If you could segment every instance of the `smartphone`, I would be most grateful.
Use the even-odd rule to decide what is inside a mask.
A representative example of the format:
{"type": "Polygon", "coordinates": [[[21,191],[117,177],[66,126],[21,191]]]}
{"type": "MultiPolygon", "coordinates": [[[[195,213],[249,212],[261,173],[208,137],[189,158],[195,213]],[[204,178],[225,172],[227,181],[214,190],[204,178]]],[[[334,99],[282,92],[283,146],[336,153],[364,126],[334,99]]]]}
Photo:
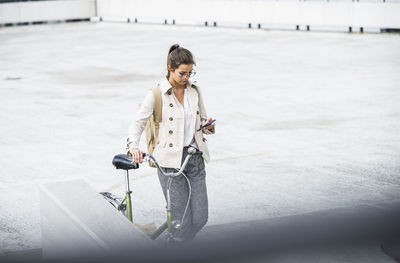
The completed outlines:
{"type": "Polygon", "coordinates": [[[214,119],[200,126],[200,128],[196,131],[199,131],[203,129],[205,127],[210,125],[216,121],[216,119],[214,119]]]}

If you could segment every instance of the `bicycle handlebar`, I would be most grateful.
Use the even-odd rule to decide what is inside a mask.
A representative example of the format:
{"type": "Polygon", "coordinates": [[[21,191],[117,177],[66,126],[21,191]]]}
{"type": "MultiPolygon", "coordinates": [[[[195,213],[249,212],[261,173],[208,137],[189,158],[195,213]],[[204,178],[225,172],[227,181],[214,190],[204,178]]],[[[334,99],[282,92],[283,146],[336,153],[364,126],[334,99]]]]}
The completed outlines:
{"type": "Polygon", "coordinates": [[[146,156],[152,160],[156,166],[157,168],[164,176],[169,177],[174,177],[178,176],[182,173],[186,166],[190,158],[196,153],[196,149],[193,147],[189,147],[188,150],[188,154],[185,159],[179,171],[174,173],[172,172],[164,172],[162,168],[161,168],[156,160],[151,154],[143,153],[143,157],[147,157],[146,156]]]}

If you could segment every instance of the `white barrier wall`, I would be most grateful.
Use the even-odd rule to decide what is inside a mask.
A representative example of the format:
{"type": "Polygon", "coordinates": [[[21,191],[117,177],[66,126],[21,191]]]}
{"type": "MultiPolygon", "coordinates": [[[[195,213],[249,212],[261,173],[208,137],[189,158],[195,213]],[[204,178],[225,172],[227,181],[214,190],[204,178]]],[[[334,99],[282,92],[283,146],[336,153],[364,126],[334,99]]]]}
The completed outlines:
{"type": "Polygon", "coordinates": [[[385,3],[381,2],[370,3],[362,2],[353,2],[349,0],[345,2],[337,2],[319,1],[315,2],[303,1],[287,1],[215,0],[89,0],[61,0],[57,1],[43,1],[10,3],[0,4],[0,24],[71,19],[82,19],[98,16],[108,19],[124,20],[138,18],[140,22],[150,22],[163,23],[166,18],[169,23],[174,19],[177,24],[203,24],[207,20],[210,24],[216,21],[219,25],[236,26],[245,26],[250,23],[266,26],[283,26],[306,25],[324,27],[359,27],[382,28],[400,28],[400,2],[385,3]]]}
{"type": "Polygon", "coordinates": [[[28,2],[6,3],[0,4],[0,24],[28,22],[73,19],[83,19],[92,17],[96,15],[96,0],[62,0],[58,1],[42,1],[28,2]]]}
{"type": "Polygon", "coordinates": [[[97,0],[97,15],[106,18],[115,19],[137,18],[143,22],[163,22],[166,18],[169,22],[174,18],[177,24],[202,24],[206,21],[211,22],[217,21],[219,25],[228,24],[240,24],[247,25],[248,23],[268,25],[296,25],[362,27],[385,28],[400,28],[400,3],[386,3],[380,2],[374,3],[352,2],[330,2],[320,1],[316,2],[298,1],[259,1],[237,0],[148,0],[97,0]]]}

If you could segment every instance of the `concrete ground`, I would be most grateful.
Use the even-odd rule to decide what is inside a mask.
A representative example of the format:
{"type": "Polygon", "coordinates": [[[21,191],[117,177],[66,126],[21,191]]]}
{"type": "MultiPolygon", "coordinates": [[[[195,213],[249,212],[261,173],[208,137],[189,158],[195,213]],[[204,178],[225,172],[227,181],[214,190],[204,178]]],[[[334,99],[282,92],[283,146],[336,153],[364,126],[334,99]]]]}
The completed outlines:
{"type": "MultiPolygon", "coordinates": [[[[113,155],[124,151],[124,144],[130,122],[145,93],[165,74],[166,55],[170,45],[178,43],[194,52],[197,63],[195,78],[201,86],[209,115],[217,119],[216,134],[207,138],[213,160],[207,166],[209,205],[209,226],[243,221],[274,218],[337,208],[367,204],[371,205],[400,199],[400,55],[398,34],[362,34],[295,32],[109,23],[78,23],[7,28],[0,29],[0,218],[0,253],[41,248],[38,183],[83,178],[99,191],[110,191],[121,196],[124,191],[123,176],[110,165],[113,155]]],[[[155,171],[144,165],[133,174],[134,212],[135,221],[142,224],[153,222],[159,224],[165,219],[165,204],[155,171]]]]}

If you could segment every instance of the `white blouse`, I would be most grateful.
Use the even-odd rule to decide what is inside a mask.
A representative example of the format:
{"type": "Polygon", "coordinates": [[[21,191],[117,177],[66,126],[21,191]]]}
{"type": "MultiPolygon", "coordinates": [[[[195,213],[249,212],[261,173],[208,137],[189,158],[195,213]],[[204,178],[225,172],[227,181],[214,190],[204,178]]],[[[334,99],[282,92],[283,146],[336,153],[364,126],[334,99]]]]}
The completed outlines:
{"type": "Polygon", "coordinates": [[[194,139],[194,133],[195,128],[192,121],[191,106],[189,103],[188,98],[186,92],[186,88],[184,91],[184,146],[188,146],[190,145],[195,147],[198,148],[197,144],[194,139]]]}

